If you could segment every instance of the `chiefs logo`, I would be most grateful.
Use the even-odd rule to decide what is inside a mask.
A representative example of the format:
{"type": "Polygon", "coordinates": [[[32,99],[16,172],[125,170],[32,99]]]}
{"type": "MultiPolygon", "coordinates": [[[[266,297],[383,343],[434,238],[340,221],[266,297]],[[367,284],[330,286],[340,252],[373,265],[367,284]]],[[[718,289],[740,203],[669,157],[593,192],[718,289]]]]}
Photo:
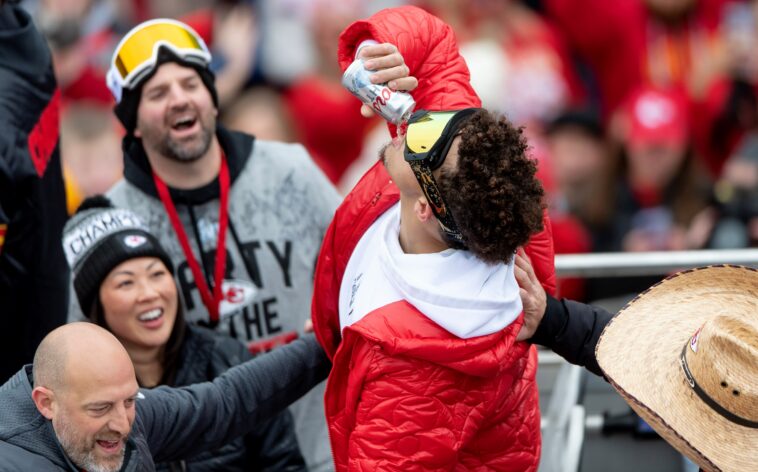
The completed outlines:
{"type": "Polygon", "coordinates": [[[129,235],[124,238],[124,243],[127,247],[134,248],[138,247],[144,244],[148,240],[144,236],[138,235],[129,235]]]}
{"type": "Polygon", "coordinates": [[[702,325],[701,327],[697,329],[697,330],[692,337],[690,341],[690,348],[691,348],[693,352],[697,353],[698,347],[699,336],[703,327],[702,325]]]}
{"type": "Polygon", "coordinates": [[[219,306],[219,311],[221,318],[227,317],[233,315],[246,306],[252,303],[257,292],[257,288],[250,282],[245,280],[229,279],[225,279],[222,283],[222,293],[223,297],[219,306]]]}

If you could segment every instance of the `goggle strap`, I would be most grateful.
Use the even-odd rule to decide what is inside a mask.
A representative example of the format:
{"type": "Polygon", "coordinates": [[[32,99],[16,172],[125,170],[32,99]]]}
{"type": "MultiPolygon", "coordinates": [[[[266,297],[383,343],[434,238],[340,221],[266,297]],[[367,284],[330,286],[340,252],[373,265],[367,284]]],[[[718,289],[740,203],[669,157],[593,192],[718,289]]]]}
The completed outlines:
{"type": "Polygon", "coordinates": [[[433,213],[437,219],[443,232],[451,239],[465,246],[464,239],[457,226],[451,214],[447,209],[447,205],[437,186],[430,167],[423,161],[414,160],[409,163],[420,186],[429,203],[433,213]]]}
{"type": "Polygon", "coordinates": [[[127,75],[127,77],[122,79],[122,86],[126,88],[132,88],[134,84],[139,83],[141,78],[150,73],[155,67],[162,47],[167,48],[173,54],[182,61],[189,63],[196,64],[201,67],[205,67],[210,61],[209,55],[206,51],[191,49],[178,49],[173,44],[163,41],[158,41],[154,46],[153,52],[151,56],[127,75]]]}

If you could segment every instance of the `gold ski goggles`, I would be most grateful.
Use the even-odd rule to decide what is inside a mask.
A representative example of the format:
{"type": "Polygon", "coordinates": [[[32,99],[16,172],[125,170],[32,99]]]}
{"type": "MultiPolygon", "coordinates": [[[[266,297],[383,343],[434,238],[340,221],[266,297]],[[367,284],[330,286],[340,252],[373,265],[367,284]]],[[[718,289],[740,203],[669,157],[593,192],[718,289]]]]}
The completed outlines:
{"type": "Polygon", "coordinates": [[[461,246],[465,247],[464,239],[453,218],[433,176],[432,172],[437,169],[443,164],[462,123],[479,109],[475,108],[469,108],[457,111],[429,112],[425,110],[417,110],[408,120],[405,143],[404,157],[411,167],[418,182],[444,234],[451,240],[461,246]]]}
{"type": "Polygon", "coordinates": [[[209,66],[211,59],[211,54],[202,38],[191,28],[187,25],[178,21],[169,19],[157,19],[144,22],[132,29],[120,42],[116,48],[106,79],[108,87],[114,96],[117,103],[121,101],[124,88],[132,89],[138,85],[142,79],[152,72],[157,62],[160,47],[166,47],[182,60],[204,67],[209,66]]]}

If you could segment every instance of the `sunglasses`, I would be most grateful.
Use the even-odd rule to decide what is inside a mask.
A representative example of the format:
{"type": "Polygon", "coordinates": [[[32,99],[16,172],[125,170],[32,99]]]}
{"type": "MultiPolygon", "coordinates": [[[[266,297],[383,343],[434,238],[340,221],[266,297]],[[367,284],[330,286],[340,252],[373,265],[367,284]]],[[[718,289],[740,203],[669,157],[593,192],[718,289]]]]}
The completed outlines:
{"type": "Polygon", "coordinates": [[[120,102],[124,87],[130,89],[135,87],[143,77],[152,71],[157,61],[159,48],[166,47],[183,60],[205,67],[211,62],[211,55],[205,43],[195,31],[188,26],[178,21],[167,19],[158,19],[144,22],[133,29],[121,40],[116,49],[106,78],[107,84],[117,101],[120,102]]]}
{"type": "Polygon", "coordinates": [[[456,111],[429,112],[425,110],[417,110],[409,119],[407,124],[404,157],[411,167],[415,177],[428,201],[433,213],[437,219],[443,232],[448,239],[465,248],[465,243],[462,235],[440,191],[432,173],[443,164],[462,123],[479,109],[474,107],[456,111]]]}

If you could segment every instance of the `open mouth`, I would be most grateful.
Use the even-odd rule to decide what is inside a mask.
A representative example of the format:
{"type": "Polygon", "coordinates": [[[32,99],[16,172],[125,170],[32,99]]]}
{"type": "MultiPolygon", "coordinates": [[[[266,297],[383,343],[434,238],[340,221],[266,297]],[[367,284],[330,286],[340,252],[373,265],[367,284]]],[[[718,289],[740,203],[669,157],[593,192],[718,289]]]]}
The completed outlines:
{"type": "Polygon", "coordinates": [[[194,116],[184,116],[176,119],[171,123],[172,130],[181,132],[190,129],[194,127],[197,122],[197,118],[194,116]]]}
{"type": "Polygon", "coordinates": [[[96,440],[96,442],[100,448],[101,448],[107,453],[117,453],[120,449],[123,442],[120,438],[116,440],[109,441],[107,440],[96,440]]]}
{"type": "Polygon", "coordinates": [[[153,322],[159,319],[163,316],[163,308],[156,308],[141,314],[138,318],[139,322],[144,322],[146,323],[153,322]]]}

